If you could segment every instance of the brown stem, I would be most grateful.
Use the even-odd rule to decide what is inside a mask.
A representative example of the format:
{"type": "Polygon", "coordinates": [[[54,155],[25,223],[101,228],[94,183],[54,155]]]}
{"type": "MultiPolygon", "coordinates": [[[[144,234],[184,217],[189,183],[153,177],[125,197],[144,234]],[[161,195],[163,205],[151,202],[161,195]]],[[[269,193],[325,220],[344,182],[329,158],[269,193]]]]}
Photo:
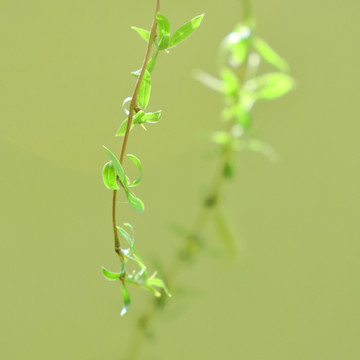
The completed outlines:
{"type": "MultiPolygon", "coordinates": [[[[128,141],[129,135],[130,130],[134,112],[137,107],[137,101],[139,89],[145,73],[146,68],[148,64],[150,58],[152,46],[156,35],[157,27],[157,21],[156,16],[159,11],[160,7],[160,0],[157,0],[156,4],[156,8],[151,28],[150,35],[148,43],[146,50],[145,57],[141,69],[140,74],[136,82],[131,101],[129,110],[128,121],[122,146],[121,153],[119,160],[122,165],[124,158],[128,141]]],[[[120,259],[123,259],[123,254],[120,248],[120,241],[118,235],[116,221],[116,206],[117,190],[114,190],[113,194],[112,209],[112,219],[114,236],[115,252],[119,255],[120,259]]]]}

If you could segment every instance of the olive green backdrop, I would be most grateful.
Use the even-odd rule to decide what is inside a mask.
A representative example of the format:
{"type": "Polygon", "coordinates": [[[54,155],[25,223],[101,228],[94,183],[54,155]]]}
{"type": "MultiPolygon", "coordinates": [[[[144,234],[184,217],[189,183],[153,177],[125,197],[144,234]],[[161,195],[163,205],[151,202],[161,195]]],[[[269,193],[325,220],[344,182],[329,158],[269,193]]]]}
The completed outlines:
{"type": "MultiPolygon", "coordinates": [[[[239,154],[237,176],[225,192],[226,213],[238,240],[239,254],[233,261],[214,255],[214,250],[223,248],[209,230],[210,251],[194,266],[187,268],[181,275],[183,294],[173,298],[170,307],[155,323],[155,338],[143,347],[141,359],[340,360],[359,360],[359,192],[359,119],[358,111],[360,51],[358,17],[360,6],[356,1],[258,0],[254,3],[259,33],[288,60],[298,84],[297,90],[277,101],[259,104],[254,113],[261,138],[270,142],[282,157],[276,166],[257,154],[239,154]]],[[[155,1],[87,0],[0,0],[0,68],[1,240],[0,355],[2,359],[121,360],[137,312],[148,299],[148,294],[132,289],[133,305],[126,318],[120,318],[120,287],[103,279],[99,267],[116,268],[111,225],[111,193],[102,185],[101,170],[108,157],[101,145],[120,150],[121,141],[113,136],[123,118],[121,102],[133,89],[135,79],[128,74],[140,66],[145,44],[130,28],[131,24],[149,29],[155,1]]],[[[190,40],[161,57],[153,79],[152,110],[163,109],[164,115],[159,125],[132,133],[128,149],[143,160],[145,176],[138,193],[148,207],[142,216],[125,207],[119,210],[121,220],[134,223],[139,247],[147,263],[167,262],[181,241],[167,230],[172,221],[189,224],[197,212],[198,200],[214,168],[207,136],[220,125],[221,98],[192,79],[192,70],[200,68],[216,74],[216,53],[219,42],[241,18],[240,7],[236,0],[198,0],[164,1],[161,9],[176,27],[197,14],[206,13],[203,24],[190,40]]]]}

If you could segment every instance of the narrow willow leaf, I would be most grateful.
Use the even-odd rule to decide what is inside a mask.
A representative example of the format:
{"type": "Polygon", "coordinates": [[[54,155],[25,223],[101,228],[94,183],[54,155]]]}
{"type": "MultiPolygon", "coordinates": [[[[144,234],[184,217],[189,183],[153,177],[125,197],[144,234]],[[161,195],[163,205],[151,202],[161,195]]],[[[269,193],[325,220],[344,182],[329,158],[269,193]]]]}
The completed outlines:
{"type": "Polygon", "coordinates": [[[156,63],[159,52],[159,48],[157,46],[155,53],[154,53],[149,61],[148,66],[147,64],[147,69],[150,73],[154,70],[156,63]]]}
{"type": "Polygon", "coordinates": [[[214,213],[214,222],[215,228],[220,239],[223,243],[229,255],[235,255],[236,249],[236,242],[234,237],[231,232],[227,222],[226,218],[221,212],[218,208],[214,213]]]}
{"type": "Polygon", "coordinates": [[[134,244],[133,240],[127,231],[122,228],[118,226],[117,225],[117,229],[121,235],[125,238],[129,245],[131,249],[133,248],[134,244]]]}
{"type": "Polygon", "coordinates": [[[159,13],[157,13],[157,16],[156,16],[159,28],[159,30],[160,36],[164,34],[168,34],[167,35],[170,33],[170,23],[168,19],[163,14],[159,13]]]}
{"type": "Polygon", "coordinates": [[[212,75],[201,70],[196,70],[194,73],[194,77],[200,82],[207,87],[215,91],[223,93],[223,81],[217,78],[212,75]]]}
{"type": "Polygon", "coordinates": [[[145,110],[149,102],[151,90],[151,78],[150,74],[148,70],[145,70],[144,77],[141,82],[139,89],[138,98],[138,103],[141,109],[145,110]]]}
{"type": "Polygon", "coordinates": [[[103,172],[103,180],[104,184],[108,189],[113,190],[118,190],[119,188],[118,184],[117,183],[117,177],[114,165],[113,164],[110,160],[109,162],[108,162],[104,165],[103,172]]]}
{"type": "MultiPolygon", "coordinates": [[[[128,121],[128,119],[125,119],[120,126],[119,130],[117,131],[116,136],[123,136],[125,135],[128,121]]],[[[133,129],[134,125],[133,121],[130,127],[130,132],[133,129]]]]}
{"type": "Polygon", "coordinates": [[[145,114],[145,118],[147,123],[156,123],[160,121],[162,115],[162,111],[160,110],[161,111],[147,113],[145,114]]]}
{"type": "Polygon", "coordinates": [[[143,173],[142,172],[142,166],[140,161],[136,156],[132,154],[128,154],[129,159],[135,164],[139,171],[139,177],[128,185],[129,187],[133,187],[137,186],[140,182],[142,178],[143,173]]]}
{"type": "Polygon", "coordinates": [[[149,285],[145,285],[145,288],[149,290],[155,297],[161,297],[161,293],[153,287],[149,285]]]}
{"type": "Polygon", "coordinates": [[[137,210],[142,213],[144,210],[144,203],[140,200],[142,199],[137,198],[135,194],[128,190],[126,190],[126,196],[130,204],[137,210]]]}
{"type": "Polygon", "coordinates": [[[134,262],[137,263],[140,268],[145,268],[145,266],[143,262],[140,257],[136,254],[134,249],[124,249],[123,252],[125,258],[134,262]]]}
{"type": "Polygon", "coordinates": [[[229,96],[237,94],[239,90],[239,84],[238,79],[234,72],[227,68],[224,68],[221,73],[221,77],[223,81],[223,92],[224,94],[229,96]]]}
{"type": "Polygon", "coordinates": [[[141,124],[146,122],[146,120],[144,111],[141,110],[137,112],[133,118],[133,123],[136,124],[141,124]]]}
{"type": "Polygon", "coordinates": [[[159,40],[159,44],[158,46],[159,50],[164,50],[168,48],[169,46],[170,40],[170,36],[168,35],[163,35],[160,41],[159,40]]]}
{"type": "Polygon", "coordinates": [[[255,48],[263,59],[281,71],[288,72],[289,70],[289,66],[287,62],[271,48],[269,44],[262,39],[260,38],[255,38],[253,42],[255,48]]]}
{"type": "Polygon", "coordinates": [[[250,111],[247,111],[245,107],[241,102],[237,107],[236,116],[238,126],[239,125],[243,128],[241,129],[247,130],[249,129],[251,124],[250,111]]]}
{"type": "Polygon", "coordinates": [[[133,26],[130,28],[134,30],[147,42],[148,42],[150,38],[150,32],[141,28],[133,26]]]}
{"type": "Polygon", "coordinates": [[[146,285],[150,286],[154,287],[152,286],[158,287],[163,289],[167,296],[171,297],[171,295],[167,288],[165,284],[162,279],[156,278],[150,278],[146,281],[146,285]]]}
{"type": "Polygon", "coordinates": [[[117,273],[111,272],[104,267],[102,267],[102,272],[104,277],[108,280],[112,281],[119,280],[124,274],[124,269],[122,269],[120,273],[117,273]]]}
{"type": "Polygon", "coordinates": [[[289,76],[283,73],[269,73],[253,79],[247,82],[251,82],[249,86],[254,86],[255,90],[254,92],[257,99],[272,99],[280,97],[284,95],[291,90],[294,86],[294,80],[289,76]]]}
{"type": "Polygon", "coordinates": [[[242,26],[231,33],[226,37],[227,45],[230,50],[231,54],[231,58],[230,62],[232,66],[239,66],[244,63],[248,55],[249,51],[250,43],[251,29],[246,26],[242,26]]]}
{"type": "Polygon", "coordinates": [[[107,152],[115,168],[117,174],[123,186],[126,188],[128,185],[127,179],[124,171],[119,161],[115,155],[107,148],[104,146],[103,146],[107,152]]]}
{"type": "Polygon", "coordinates": [[[183,25],[171,36],[170,41],[169,48],[173,47],[175,46],[189,37],[199,26],[205,14],[201,14],[183,25]]]}
{"type": "Polygon", "coordinates": [[[133,241],[134,243],[134,230],[133,226],[129,223],[124,223],[124,227],[125,226],[133,241]]]}
{"type": "Polygon", "coordinates": [[[129,115],[129,111],[126,107],[127,103],[129,103],[132,99],[131,97],[127,97],[123,102],[122,106],[123,110],[126,115],[129,115]]]}
{"type": "Polygon", "coordinates": [[[122,288],[121,291],[124,303],[124,305],[120,313],[121,316],[125,315],[127,312],[131,303],[130,298],[129,292],[124,284],[122,284],[122,288]]]}

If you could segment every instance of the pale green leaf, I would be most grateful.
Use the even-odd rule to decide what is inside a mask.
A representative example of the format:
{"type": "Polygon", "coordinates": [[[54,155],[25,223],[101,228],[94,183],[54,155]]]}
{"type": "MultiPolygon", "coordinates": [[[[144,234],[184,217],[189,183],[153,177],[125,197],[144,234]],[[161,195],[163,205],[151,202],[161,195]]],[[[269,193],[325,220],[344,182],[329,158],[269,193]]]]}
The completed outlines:
{"type": "Polygon", "coordinates": [[[115,155],[107,148],[104,146],[103,146],[107,152],[115,168],[116,172],[119,177],[120,181],[125,188],[129,185],[128,184],[126,176],[124,171],[119,161],[115,155]]]}
{"type": "Polygon", "coordinates": [[[166,294],[167,296],[171,297],[171,295],[167,288],[165,284],[162,279],[156,278],[151,277],[146,281],[146,285],[153,287],[156,286],[154,287],[162,288],[166,294]]]}
{"type": "Polygon", "coordinates": [[[126,190],[126,196],[130,204],[137,210],[142,213],[144,210],[144,203],[140,200],[142,199],[137,198],[135,194],[128,190],[126,190]]]}
{"type": "Polygon", "coordinates": [[[147,123],[156,123],[160,120],[162,115],[162,111],[160,110],[161,111],[147,113],[145,114],[145,118],[147,123]]]}
{"type": "MultiPolygon", "coordinates": [[[[123,136],[125,135],[128,121],[128,119],[125,119],[121,124],[119,129],[118,130],[116,134],[116,136],[123,136]]],[[[130,132],[133,129],[134,125],[133,121],[130,127],[130,132]]]]}
{"type": "Polygon", "coordinates": [[[113,190],[118,190],[119,188],[118,184],[117,183],[117,177],[114,165],[113,164],[110,160],[109,162],[108,162],[104,165],[103,172],[103,180],[104,184],[108,189],[113,190]]]}
{"type": "Polygon", "coordinates": [[[144,76],[142,80],[139,88],[138,99],[138,103],[141,109],[145,110],[149,102],[151,90],[151,78],[149,70],[145,70],[144,76]]]}
{"type": "Polygon", "coordinates": [[[142,178],[143,173],[142,172],[142,166],[140,161],[136,156],[132,154],[127,154],[128,158],[135,164],[139,171],[139,177],[128,185],[129,187],[133,187],[137,186],[140,182],[142,178]]]}
{"type": "Polygon", "coordinates": [[[137,32],[146,42],[148,42],[150,38],[150,32],[141,28],[133,26],[131,28],[137,32]]]}
{"type": "Polygon", "coordinates": [[[132,98],[131,97],[127,97],[123,102],[122,106],[123,110],[126,115],[129,115],[129,111],[126,107],[126,106],[130,101],[131,103],[132,98]]]}
{"type": "Polygon", "coordinates": [[[117,226],[117,229],[121,235],[125,238],[129,245],[131,249],[133,248],[134,244],[133,240],[129,233],[124,229],[119,226],[117,226]]]}
{"type": "Polygon", "coordinates": [[[122,284],[122,288],[121,291],[123,299],[124,305],[120,313],[121,316],[125,315],[127,312],[131,303],[130,298],[129,292],[124,284],[122,284]]]}
{"type": "Polygon", "coordinates": [[[204,16],[204,14],[203,14],[194,18],[179,28],[171,37],[169,46],[170,48],[175,46],[189,37],[199,26],[204,16]]]}
{"type": "Polygon", "coordinates": [[[120,273],[117,273],[111,272],[104,267],[102,267],[102,272],[104,277],[108,280],[109,280],[113,281],[118,280],[124,275],[125,271],[125,269],[122,269],[120,273]]]}
{"type": "Polygon", "coordinates": [[[141,124],[146,122],[146,120],[144,111],[141,110],[137,112],[133,118],[133,123],[136,124],[141,124]]]}
{"type": "Polygon", "coordinates": [[[255,38],[253,42],[254,46],[262,58],[270,64],[277,68],[277,69],[281,71],[288,72],[289,70],[289,66],[287,62],[271,48],[269,44],[262,39],[260,38],[255,38]]]}

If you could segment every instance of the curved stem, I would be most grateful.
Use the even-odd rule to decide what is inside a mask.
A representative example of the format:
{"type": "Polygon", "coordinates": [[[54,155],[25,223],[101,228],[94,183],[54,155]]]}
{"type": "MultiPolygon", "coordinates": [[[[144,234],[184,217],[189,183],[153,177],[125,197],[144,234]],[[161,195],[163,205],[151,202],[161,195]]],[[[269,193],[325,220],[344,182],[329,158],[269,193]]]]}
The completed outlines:
{"type": "MultiPolygon", "coordinates": [[[[159,11],[160,7],[160,0],[157,0],[155,12],[152,24],[151,26],[150,37],[148,42],[144,59],[141,69],[139,77],[137,79],[133,93],[132,98],[130,105],[127,125],[123,142],[121,152],[119,160],[122,165],[124,158],[125,154],[132,122],[133,118],[133,114],[137,105],[137,101],[139,89],[145,73],[146,68],[150,59],[151,53],[152,48],[156,34],[157,28],[157,21],[156,16],[159,11]]],[[[114,190],[113,194],[112,207],[112,218],[114,238],[115,251],[122,260],[123,258],[123,254],[120,248],[120,241],[118,235],[116,221],[116,208],[117,190],[114,190]]]]}

